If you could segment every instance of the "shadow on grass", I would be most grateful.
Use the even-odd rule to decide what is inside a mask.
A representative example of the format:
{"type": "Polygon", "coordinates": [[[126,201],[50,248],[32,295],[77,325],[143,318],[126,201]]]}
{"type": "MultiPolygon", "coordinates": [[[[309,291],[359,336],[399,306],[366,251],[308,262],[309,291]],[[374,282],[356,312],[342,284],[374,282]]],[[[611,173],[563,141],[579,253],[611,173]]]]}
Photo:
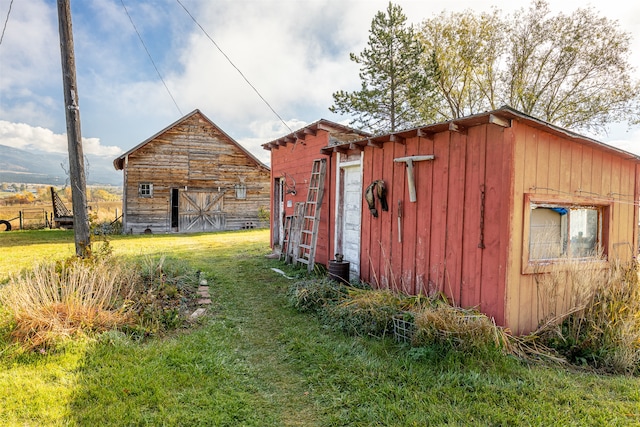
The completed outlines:
{"type": "Polygon", "coordinates": [[[68,380],[67,425],[215,425],[219,426],[444,425],[631,425],[640,421],[640,379],[577,374],[550,367],[529,366],[499,354],[466,354],[426,348],[412,349],[385,339],[350,337],[326,327],[315,316],[299,313],[289,306],[285,294],[291,282],[269,268],[277,267],[294,276],[301,273],[263,256],[268,253],[268,230],[233,234],[195,235],[164,238],[147,237],[114,239],[114,252],[128,256],[169,254],[205,274],[214,304],[202,323],[168,337],[137,343],[111,332],[86,348],[68,380]]]}

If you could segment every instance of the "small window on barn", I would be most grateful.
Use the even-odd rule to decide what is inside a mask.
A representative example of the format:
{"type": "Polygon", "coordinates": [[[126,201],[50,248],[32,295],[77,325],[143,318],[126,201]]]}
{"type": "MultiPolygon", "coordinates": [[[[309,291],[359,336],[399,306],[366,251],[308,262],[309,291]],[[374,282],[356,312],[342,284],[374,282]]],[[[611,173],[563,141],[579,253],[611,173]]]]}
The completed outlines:
{"type": "Polygon", "coordinates": [[[235,185],[236,199],[246,199],[247,192],[247,188],[245,184],[244,183],[240,183],[235,185]]]}
{"type": "Polygon", "coordinates": [[[147,198],[153,197],[153,184],[151,183],[140,183],[139,185],[138,192],[140,197],[149,197],[147,198]]]}
{"type": "Polygon", "coordinates": [[[574,258],[585,259],[599,257],[603,244],[603,222],[605,207],[601,206],[567,206],[552,204],[541,204],[531,203],[530,207],[529,230],[529,261],[550,261],[565,258],[574,258]]]}

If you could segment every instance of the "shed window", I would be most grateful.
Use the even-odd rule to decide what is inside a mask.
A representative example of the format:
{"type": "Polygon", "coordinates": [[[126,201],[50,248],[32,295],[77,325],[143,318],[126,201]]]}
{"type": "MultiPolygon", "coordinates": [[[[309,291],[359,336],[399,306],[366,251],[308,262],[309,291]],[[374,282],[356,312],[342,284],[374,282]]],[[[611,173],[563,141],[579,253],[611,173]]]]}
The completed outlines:
{"type": "Polygon", "coordinates": [[[540,261],[564,258],[594,258],[598,256],[600,250],[603,246],[603,214],[606,207],[598,206],[567,206],[551,204],[541,204],[531,203],[530,208],[529,251],[529,261],[540,261]]]}
{"type": "Polygon", "coordinates": [[[153,184],[151,183],[139,183],[138,192],[140,197],[153,197],[153,184]]]}

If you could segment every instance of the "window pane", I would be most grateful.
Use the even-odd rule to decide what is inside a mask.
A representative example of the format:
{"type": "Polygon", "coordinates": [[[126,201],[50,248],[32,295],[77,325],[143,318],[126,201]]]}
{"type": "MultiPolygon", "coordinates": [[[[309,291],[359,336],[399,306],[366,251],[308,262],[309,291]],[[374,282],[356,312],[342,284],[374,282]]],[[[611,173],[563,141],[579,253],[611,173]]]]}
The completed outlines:
{"type": "Polygon", "coordinates": [[[564,211],[557,209],[539,207],[531,209],[530,226],[530,259],[535,259],[539,260],[559,258],[566,250],[566,210],[564,211]]]}
{"type": "Polygon", "coordinates": [[[596,253],[598,230],[598,210],[591,208],[570,209],[570,237],[571,255],[574,257],[585,257],[592,256],[596,253]]]}

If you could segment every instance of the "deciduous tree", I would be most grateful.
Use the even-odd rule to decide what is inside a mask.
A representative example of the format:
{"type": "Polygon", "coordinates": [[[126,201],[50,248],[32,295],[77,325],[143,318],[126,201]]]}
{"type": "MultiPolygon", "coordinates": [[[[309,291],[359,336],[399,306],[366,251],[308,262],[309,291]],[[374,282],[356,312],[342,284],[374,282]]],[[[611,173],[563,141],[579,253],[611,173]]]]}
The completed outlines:
{"type": "Polygon", "coordinates": [[[535,0],[528,10],[522,9],[510,16],[502,17],[499,12],[476,14],[470,11],[441,15],[424,21],[419,35],[426,48],[422,61],[429,62],[434,57],[437,64],[437,86],[440,104],[439,112],[444,120],[480,112],[506,104],[523,112],[563,127],[601,132],[612,122],[638,123],[640,119],[640,82],[631,78],[632,68],[628,62],[630,35],[620,30],[618,23],[600,16],[591,8],[579,9],[568,15],[560,13],[552,17],[546,0],[535,0]]]}

